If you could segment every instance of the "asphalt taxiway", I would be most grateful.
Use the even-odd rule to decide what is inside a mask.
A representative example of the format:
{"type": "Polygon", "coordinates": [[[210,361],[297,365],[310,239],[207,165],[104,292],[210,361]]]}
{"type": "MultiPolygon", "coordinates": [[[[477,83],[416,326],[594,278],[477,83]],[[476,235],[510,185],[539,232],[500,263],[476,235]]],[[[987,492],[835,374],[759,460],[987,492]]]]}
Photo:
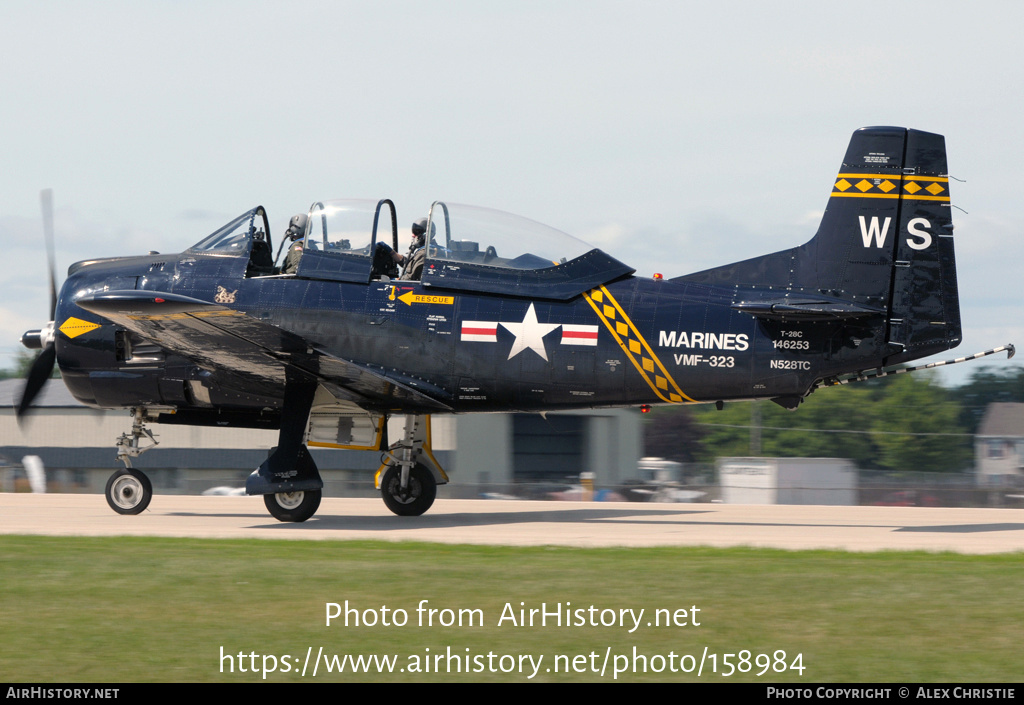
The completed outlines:
{"type": "Polygon", "coordinates": [[[120,516],[109,509],[102,494],[0,494],[0,534],[22,534],[76,536],[140,536],[330,540],[368,539],[473,544],[586,546],[743,546],[788,549],[831,549],[857,551],[902,550],[950,551],[971,554],[1024,552],[1024,509],[617,503],[504,501],[500,500],[440,500],[422,517],[399,517],[391,514],[378,499],[325,498],[313,519],[301,524],[280,523],[269,516],[260,497],[222,497],[155,495],[149,509],[137,516],[120,516]]]}

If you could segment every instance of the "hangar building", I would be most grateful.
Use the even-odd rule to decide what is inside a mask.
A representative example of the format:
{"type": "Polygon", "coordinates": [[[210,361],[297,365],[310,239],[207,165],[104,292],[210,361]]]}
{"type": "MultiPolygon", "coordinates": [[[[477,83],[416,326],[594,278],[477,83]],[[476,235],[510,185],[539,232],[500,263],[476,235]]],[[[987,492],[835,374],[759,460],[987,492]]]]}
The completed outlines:
{"type": "MultiPolygon", "coordinates": [[[[512,493],[522,483],[574,483],[582,471],[594,473],[596,487],[613,487],[634,476],[643,447],[640,413],[633,409],[604,409],[541,414],[479,414],[432,417],[433,451],[452,481],[439,489],[439,496],[471,498],[486,492],[512,493]]],[[[23,427],[18,427],[13,408],[21,394],[22,380],[0,380],[0,454],[6,458],[7,470],[0,470],[0,490],[12,490],[21,474],[14,471],[25,455],[38,455],[46,466],[49,491],[102,492],[110,474],[122,466],[116,459],[115,440],[130,429],[131,418],[127,411],[96,411],[78,403],[59,380],[50,381],[36,400],[36,408],[23,427]]],[[[277,431],[149,424],[160,445],[132,461],[151,478],[156,493],[198,493],[216,486],[242,487],[247,476],[265,459],[270,448],[277,443],[277,431]]],[[[381,460],[374,452],[318,449],[312,450],[325,482],[326,496],[373,496],[372,477],[381,460]]],[[[392,420],[389,434],[392,439],[401,437],[402,418],[392,420]]]]}

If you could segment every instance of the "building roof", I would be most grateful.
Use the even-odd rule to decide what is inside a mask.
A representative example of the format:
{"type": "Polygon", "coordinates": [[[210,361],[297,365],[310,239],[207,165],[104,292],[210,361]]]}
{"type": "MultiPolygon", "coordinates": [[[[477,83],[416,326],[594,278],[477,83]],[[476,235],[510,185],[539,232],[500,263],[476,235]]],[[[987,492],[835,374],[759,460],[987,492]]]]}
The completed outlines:
{"type": "Polygon", "coordinates": [[[996,402],[988,405],[977,433],[978,436],[1001,437],[1024,437],[1024,403],[996,402]]]}
{"type": "MultiPolygon", "coordinates": [[[[46,407],[62,407],[87,408],[74,398],[60,379],[51,379],[44,386],[40,393],[33,402],[33,406],[46,407]]],[[[21,398],[25,381],[21,379],[0,380],[0,408],[10,408],[16,406],[21,398]]]]}

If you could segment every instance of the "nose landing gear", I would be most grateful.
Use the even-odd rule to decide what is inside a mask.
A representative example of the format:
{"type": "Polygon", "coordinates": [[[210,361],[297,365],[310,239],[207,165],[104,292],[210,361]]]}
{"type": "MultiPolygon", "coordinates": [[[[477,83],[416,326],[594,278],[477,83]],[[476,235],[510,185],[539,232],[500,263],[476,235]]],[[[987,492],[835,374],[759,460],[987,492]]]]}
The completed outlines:
{"type": "Polygon", "coordinates": [[[125,469],[114,472],[109,478],[105,488],[105,496],[108,504],[117,514],[132,515],[141,513],[149,506],[153,493],[151,480],[143,473],[131,467],[131,459],[156,446],[158,442],[150,431],[145,428],[146,412],[144,408],[132,408],[133,422],[131,432],[123,434],[117,440],[117,459],[125,463],[125,469]],[[150,440],[150,444],[143,446],[140,441],[144,436],[150,440]]]}
{"type": "Polygon", "coordinates": [[[125,515],[139,514],[147,508],[152,498],[152,484],[146,475],[136,469],[121,469],[112,474],[106,485],[105,493],[108,504],[115,512],[125,515]]]}

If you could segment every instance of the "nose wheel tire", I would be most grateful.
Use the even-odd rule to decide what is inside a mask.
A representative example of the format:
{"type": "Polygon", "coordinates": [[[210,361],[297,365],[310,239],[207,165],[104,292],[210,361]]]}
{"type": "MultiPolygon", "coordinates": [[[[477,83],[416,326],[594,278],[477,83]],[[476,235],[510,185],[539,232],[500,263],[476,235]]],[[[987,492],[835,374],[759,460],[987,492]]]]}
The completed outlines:
{"type": "Polygon", "coordinates": [[[428,510],[436,497],[436,482],[430,471],[423,465],[415,465],[410,472],[407,488],[401,488],[401,467],[393,464],[385,473],[381,482],[381,490],[384,503],[395,514],[401,516],[419,516],[428,510]]]}
{"type": "Polygon", "coordinates": [[[105,494],[108,504],[115,512],[125,515],[132,515],[141,513],[147,508],[152,498],[152,485],[148,477],[142,472],[132,469],[121,469],[112,474],[106,485],[105,494]]]}
{"type": "Polygon", "coordinates": [[[299,491],[264,495],[265,505],[272,516],[282,522],[303,522],[313,516],[320,505],[322,494],[322,490],[299,491]]]}

